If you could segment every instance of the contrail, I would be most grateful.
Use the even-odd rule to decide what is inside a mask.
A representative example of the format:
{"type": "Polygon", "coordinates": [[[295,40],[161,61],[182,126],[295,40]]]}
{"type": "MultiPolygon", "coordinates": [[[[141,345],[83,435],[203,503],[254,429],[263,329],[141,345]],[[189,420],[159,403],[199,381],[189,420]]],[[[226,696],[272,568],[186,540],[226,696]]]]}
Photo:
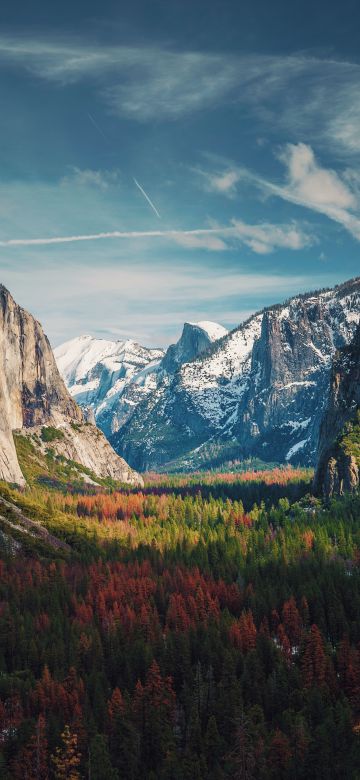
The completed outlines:
{"type": "Polygon", "coordinates": [[[109,140],[101,128],[97,123],[93,117],[90,113],[91,112],[87,112],[87,114],[91,122],[96,129],[102,136],[104,139],[108,144],[110,143],[109,140]]]}
{"type": "Polygon", "coordinates": [[[116,231],[91,234],[64,236],[59,236],[43,238],[33,238],[0,240],[0,247],[43,245],[59,244],[74,242],[108,239],[154,238],[167,238],[180,239],[187,236],[226,235],[237,235],[237,231],[235,227],[220,227],[216,228],[204,228],[188,230],[170,230],[138,231],[116,231]]]}
{"type": "Polygon", "coordinates": [[[143,188],[135,178],[134,177],[134,182],[149,204],[152,209],[155,213],[160,220],[162,218],[161,217],[158,211],[148,195],[147,194],[143,188]]]}

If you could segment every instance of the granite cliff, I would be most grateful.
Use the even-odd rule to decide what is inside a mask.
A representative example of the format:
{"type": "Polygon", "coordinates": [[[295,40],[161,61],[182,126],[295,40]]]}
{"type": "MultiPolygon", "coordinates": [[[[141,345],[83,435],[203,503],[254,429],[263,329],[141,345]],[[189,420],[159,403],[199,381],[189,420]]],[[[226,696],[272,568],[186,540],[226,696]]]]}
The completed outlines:
{"type": "Polygon", "coordinates": [[[360,325],[351,344],[339,350],[335,357],[331,371],[330,392],[326,410],[321,426],[320,433],[318,455],[318,462],[314,484],[315,492],[322,494],[327,498],[347,492],[354,492],[359,486],[360,454],[360,325]]]}
{"type": "Polygon", "coordinates": [[[18,460],[13,438],[14,430],[26,436],[39,437],[44,429],[55,430],[52,446],[56,453],[76,461],[100,477],[108,476],[121,481],[135,483],[142,480],[114,451],[101,432],[93,425],[86,422],[82,412],[70,395],[59,373],[49,342],[40,325],[32,316],[18,305],[5,287],[0,284],[0,479],[24,485],[24,479],[18,460]]]}

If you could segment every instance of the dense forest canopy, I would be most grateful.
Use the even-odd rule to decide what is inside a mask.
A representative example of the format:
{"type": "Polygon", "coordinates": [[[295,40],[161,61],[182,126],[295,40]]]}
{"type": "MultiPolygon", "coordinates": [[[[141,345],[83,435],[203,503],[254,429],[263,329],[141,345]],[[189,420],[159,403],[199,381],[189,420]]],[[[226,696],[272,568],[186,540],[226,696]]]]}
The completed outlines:
{"type": "Polygon", "coordinates": [[[194,475],[191,479],[150,475],[143,491],[85,488],[79,493],[36,485],[22,494],[1,485],[1,497],[10,503],[0,506],[0,774],[3,780],[61,778],[181,780],[236,778],[357,778],[360,759],[360,496],[348,496],[325,505],[310,495],[311,472],[287,468],[262,473],[194,475]],[[60,549],[21,529],[13,503],[31,520],[39,520],[53,536],[69,545],[60,549]]]}

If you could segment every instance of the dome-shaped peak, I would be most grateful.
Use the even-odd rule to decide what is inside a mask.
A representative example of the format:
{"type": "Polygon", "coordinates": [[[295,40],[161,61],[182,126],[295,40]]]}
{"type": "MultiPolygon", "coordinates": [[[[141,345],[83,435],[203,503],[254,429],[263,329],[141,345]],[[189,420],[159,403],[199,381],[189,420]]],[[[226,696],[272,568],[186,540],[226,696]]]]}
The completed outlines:
{"type": "Polygon", "coordinates": [[[189,325],[200,329],[206,333],[211,341],[215,341],[223,337],[229,332],[221,324],[211,321],[204,320],[206,321],[192,322],[187,323],[189,325]]]}

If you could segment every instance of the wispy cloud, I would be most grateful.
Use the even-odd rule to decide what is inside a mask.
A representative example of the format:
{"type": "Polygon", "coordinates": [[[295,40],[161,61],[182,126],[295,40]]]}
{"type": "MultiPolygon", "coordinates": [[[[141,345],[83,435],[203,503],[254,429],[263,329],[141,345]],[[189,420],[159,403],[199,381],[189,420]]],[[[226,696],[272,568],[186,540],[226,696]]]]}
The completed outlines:
{"type": "Polygon", "coordinates": [[[246,245],[256,253],[261,254],[266,254],[278,249],[285,249],[298,250],[310,246],[316,242],[315,237],[307,233],[298,226],[295,222],[290,225],[277,225],[265,223],[257,225],[250,225],[238,220],[233,220],[234,227],[238,240],[246,245]]]}
{"type": "Polygon", "coordinates": [[[350,189],[349,182],[351,178],[348,170],[346,177],[342,178],[339,174],[318,164],[312,149],[308,146],[300,143],[296,145],[290,144],[285,147],[279,157],[285,165],[287,170],[287,179],[284,185],[280,185],[248,173],[249,178],[264,191],[277,196],[285,200],[323,214],[343,227],[356,239],[360,241],[360,205],[354,189],[350,189]]]}
{"type": "Polygon", "coordinates": [[[237,190],[237,185],[241,178],[241,172],[239,168],[233,166],[222,170],[213,171],[209,171],[199,168],[192,169],[197,175],[204,190],[208,192],[212,192],[227,196],[231,198],[235,197],[237,190]]]}
{"type": "Polygon", "coordinates": [[[112,239],[164,239],[172,241],[185,248],[191,249],[200,248],[215,251],[222,251],[232,244],[242,244],[250,248],[256,253],[261,254],[270,253],[276,249],[285,248],[296,250],[309,246],[314,242],[314,238],[299,227],[294,223],[290,225],[277,225],[265,223],[258,225],[250,225],[234,219],[230,226],[223,226],[185,230],[118,231],[104,232],[89,234],[32,238],[17,238],[0,241],[0,247],[9,247],[40,246],[112,239]]]}
{"type": "MultiPolygon", "coordinates": [[[[288,56],[215,54],[210,52],[174,51],[156,46],[105,46],[78,39],[50,40],[0,37],[0,61],[25,69],[36,77],[63,86],[85,80],[89,80],[114,114],[129,117],[142,122],[155,119],[174,120],[185,114],[231,102],[232,106],[246,105],[263,124],[268,135],[280,127],[293,139],[306,135],[313,142],[323,142],[336,145],[345,155],[360,152],[360,64],[302,54],[288,56]]],[[[214,185],[231,192],[231,176],[229,180],[214,182],[214,185]]]]}
{"type": "Polygon", "coordinates": [[[184,114],[218,102],[239,82],[236,59],[219,55],[194,52],[175,52],[157,47],[102,46],[89,44],[79,40],[67,42],[0,38],[0,60],[25,68],[35,76],[63,86],[87,79],[92,80],[113,112],[117,114],[131,116],[143,121],[157,117],[174,119],[184,114]]]}
{"type": "Polygon", "coordinates": [[[46,331],[53,341],[57,343],[78,334],[113,328],[115,323],[120,330],[124,328],[134,338],[143,339],[150,344],[169,342],[178,337],[184,320],[214,319],[232,327],[238,324],[242,318],[266,303],[273,303],[296,293],[338,281],[327,273],[294,274],[254,273],[231,270],[218,264],[208,267],[205,275],[202,268],[168,267],[154,262],[150,275],[147,264],[109,263],[105,260],[101,267],[93,268],[89,274],[85,255],[81,264],[74,254],[72,262],[63,267],[40,263],[35,253],[30,264],[27,255],[21,267],[13,265],[2,275],[2,281],[7,285],[21,305],[31,310],[43,323],[46,331]]]}
{"type": "MultiPolygon", "coordinates": [[[[230,167],[226,161],[223,165],[223,175],[220,170],[206,172],[202,171],[203,178],[211,182],[226,176],[230,169],[233,174],[233,186],[235,195],[240,185],[252,184],[266,196],[276,196],[286,201],[324,215],[342,226],[356,239],[360,241],[360,173],[357,169],[347,168],[342,172],[323,167],[317,160],[313,150],[309,145],[302,143],[293,144],[288,143],[275,154],[285,167],[285,180],[281,183],[267,179],[256,172],[243,167],[238,167],[234,164],[230,167]]],[[[289,241],[293,234],[295,245],[298,239],[297,233],[287,229],[285,235],[289,241]]]]}
{"type": "Polygon", "coordinates": [[[205,249],[212,251],[224,251],[228,249],[228,243],[219,235],[217,235],[216,229],[215,232],[206,234],[190,233],[182,232],[184,233],[178,233],[174,238],[175,242],[180,246],[188,250],[205,249]]]}
{"type": "Polygon", "coordinates": [[[106,190],[111,186],[118,183],[119,179],[119,172],[116,170],[103,170],[81,169],[75,166],[70,169],[69,173],[60,179],[60,184],[63,186],[74,185],[80,187],[95,187],[101,190],[106,190]]]}

